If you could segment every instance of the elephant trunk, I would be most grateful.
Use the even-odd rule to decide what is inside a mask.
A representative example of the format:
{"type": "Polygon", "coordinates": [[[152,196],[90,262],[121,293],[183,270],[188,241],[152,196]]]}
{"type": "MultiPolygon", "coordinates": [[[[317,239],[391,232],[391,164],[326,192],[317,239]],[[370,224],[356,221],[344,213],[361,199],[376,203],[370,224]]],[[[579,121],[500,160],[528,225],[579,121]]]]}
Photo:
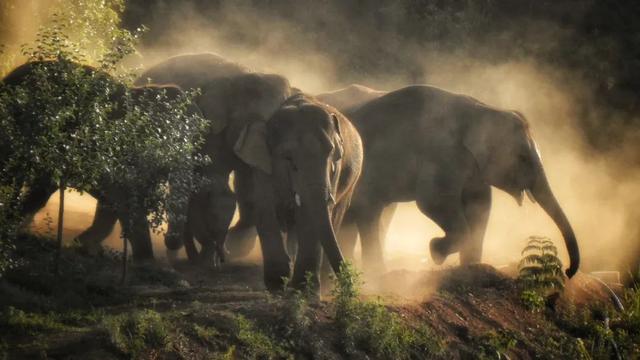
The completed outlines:
{"type": "Polygon", "coordinates": [[[570,259],[570,265],[565,274],[570,278],[577,272],[580,262],[580,254],[575,234],[564,212],[560,206],[550,187],[549,183],[541,164],[539,164],[539,170],[538,175],[531,189],[531,193],[545,211],[552,219],[562,233],[570,259]]]}
{"type": "Polygon", "coordinates": [[[305,216],[310,223],[313,233],[323,250],[328,259],[331,266],[335,273],[339,272],[344,259],[339,247],[336,235],[332,224],[330,211],[328,205],[327,191],[325,187],[319,187],[312,190],[307,198],[310,203],[302,205],[307,209],[305,216]]]}

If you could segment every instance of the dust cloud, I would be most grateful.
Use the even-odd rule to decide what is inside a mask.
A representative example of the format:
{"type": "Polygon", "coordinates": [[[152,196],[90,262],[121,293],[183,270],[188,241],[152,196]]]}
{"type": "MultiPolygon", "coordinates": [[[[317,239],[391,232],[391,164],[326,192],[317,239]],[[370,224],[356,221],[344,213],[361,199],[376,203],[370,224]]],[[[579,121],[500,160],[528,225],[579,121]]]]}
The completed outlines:
{"type": "MultiPolygon", "coordinates": [[[[553,68],[525,59],[514,61],[484,61],[449,51],[435,51],[431,48],[403,47],[394,42],[389,45],[407,51],[402,54],[421,67],[412,78],[456,92],[467,94],[494,106],[520,111],[529,119],[534,137],[538,143],[552,188],[575,230],[582,253],[582,269],[586,271],[618,269],[624,261],[625,249],[638,239],[637,206],[640,201],[640,170],[626,168],[625,154],[635,152],[624,142],[608,153],[595,153],[585,141],[578,122],[583,102],[590,101],[588,86],[553,68]]],[[[348,74],[336,64],[329,53],[313,44],[313,37],[298,31],[291,21],[236,5],[221,6],[216,17],[226,19],[223,23],[212,24],[192,6],[185,5],[181,10],[146,24],[155,37],[154,41],[144,42],[139,49],[142,57],[129,60],[132,64],[150,66],[172,55],[211,51],[260,71],[279,73],[288,77],[293,85],[311,93],[333,90],[355,82],[379,89],[392,90],[410,82],[406,76],[359,77],[357,69],[348,74]],[[162,27],[166,31],[154,32],[154,28],[162,27]]],[[[540,207],[527,201],[520,207],[505,193],[494,189],[491,215],[485,240],[483,261],[499,267],[517,261],[529,235],[547,235],[556,242],[563,260],[568,263],[565,247],[558,229],[540,207]]],[[[425,270],[435,268],[428,252],[428,240],[443,233],[434,223],[420,213],[413,203],[405,203],[398,208],[386,240],[387,269],[425,270]]],[[[85,198],[73,195],[68,208],[70,233],[89,225],[95,204],[85,198]]],[[[35,220],[41,225],[44,213],[56,214],[52,207],[57,206],[55,197],[35,220]]],[[[120,243],[116,231],[108,240],[107,245],[119,248],[120,243]]],[[[161,237],[154,236],[156,254],[163,254],[161,237]]],[[[443,266],[457,265],[457,256],[451,256],[443,266]]],[[[344,38],[334,38],[335,45],[347,40],[348,34],[343,32],[344,38]]],[[[329,16],[327,28],[340,22],[329,16]]]]}

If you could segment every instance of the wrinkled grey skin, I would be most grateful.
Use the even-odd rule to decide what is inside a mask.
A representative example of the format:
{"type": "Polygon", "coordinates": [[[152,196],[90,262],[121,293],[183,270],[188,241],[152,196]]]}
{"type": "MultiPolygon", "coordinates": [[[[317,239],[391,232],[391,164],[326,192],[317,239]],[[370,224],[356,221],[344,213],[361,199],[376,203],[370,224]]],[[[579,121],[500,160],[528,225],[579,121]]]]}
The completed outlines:
{"type": "MultiPolygon", "coordinates": [[[[578,270],[580,259],[578,245],[572,228],[550,187],[535,143],[530,134],[527,122],[520,113],[495,109],[470,97],[455,94],[430,86],[410,86],[389,93],[346,114],[361,134],[366,159],[362,175],[344,224],[356,223],[361,237],[365,267],[376,267],[383,262],[379,226],[382,209],[390,203],[415,200],[421,212],[436,222],[445,231],[445,237],[431,239],[430,248],[432,257],[438,265],[449,255],[459,251],[462,264],[480,262],[482,254],[482,246],[491,204],[491,185],[511,194],[520,204],[526,191],[535,199],[556,224],[563,235],[571,261],[566,273],[570,278],[578,270]]],[[[353,244],[354,239],[347,239],[346,243],[353,244]]]]}
{"type": "MultiPolygon", "coordinates": [[[[245,199],[252,195],[253,172],[255,167],[254,158],[247,158],[247,153],[253,145],[251,127],[263,124],[292,93],[288,80],[278,75],[247,72],[246,68],[230,65],[211,54],[180,55],[157,65],[145,72],[139,80],[177,84],[186,89],[201,88],[201,93],[196,99],[196,103],[206,118],[213,122],[201,152],[212,158],[213,162],[205,171],[206,177],[212,180],[209,189],[193,195],[189,207],[186,227],[170,222],[171,232],[182,236],[167,236],[165,242],[171,254],[184,243],[189,254],[208,263],[215,256],[224,256],[223,246],[235,207],[236,198],[228,185],[229,175],[233,170],[238,203],[242,213],[249,213],[245,218],[254,219],[253,211],[243,209],[251,203],[245,199]],[[193,240],[194,235],[200,242],[203,250],[196,256],[193,240]],[[203,57],[211,60],[202,61],[203,57]]],[[[265,260],[265,276],[279,277],[289,275],[289,268],[270,269],[270,261],[265,260]]],[[[235,226],[241,229],[245,225],[241,222],[235,226]]]]}
{"type": "MultiPolygon", "coordinates": [[[[132,246],[132,254],[134,261],[139,262],[153,260],[153,253],[148,221],[143,214],[133,214],[123,208],[116,212],[111,203],[124,203],[128,199],[132,198],[127,191],[108,182],[102,182],[88,193],[98,200],[95,217],[92,225],[79,236],[80,241],[89,253],[97,253],[100,246],[100,242],[110,234],[117,220],[126,227],[131,227],[127,230],[132,246]]],[[[25,220],[25,225],[31,222],[35,214],[44,207],[53,193],[58,190],[57,186],[47,174],[44,174],[27,186],[29,190],[21,206],[21,213],[25,220]]],[[[130,94],[134,100],[144,94],[148,97],[148,92],[164,93],[170,100],[182,95],[181,89],[175,86],[140,86],[130,88],[130,94]]],[[[28,80],[31,69],[31,64],[27,63],[15,69],[2,80],[5,85],[21,85],[28,80]]],[[[114,112],[110,114],[114,121],[117,121],[124,115],[118,112],[114,112]]],[[[192,114],[200,114],[199,110],[195,105],[187,110],[192,114]]],[[[98,73],[107,81],[117,82],[106,73],[102,74],[98,73]]],[[[112,100],[118,102],[123,93],[118,90],[112,100]]],[[[77,65],[92,73],[99,71],[88,66],[77,65]]],[[[73,183],[67,185],[73,188],[73,183]]]]}
{"type": "Polygon", "coordinates": [[[271,164],[262,167],[272,169],[270,180],[256,181],[255,201],[259,210],[257,226],[264,250],[266,239],[276,248],[272,250],[280,253],[280,258],[285,258],[281,230],[298,237],[298,248],[292,280],[293,287],[305,287],[305,274],[311,273],[311,287],[319,289],[319,269],[323,251],[335,272],[339,271],[343,258],[334,232],[339,228],[360,174],[362,163],[362,145],[359,135],[351,123],[336,109],[321,103],[309,96],[298,94],[289,98],[267,123],[266,132],[267,147],[271,156],[267,161],[271,164]],[[273,210],[268,208],[269,204],[275,204],[275,217],[273,210]],[[276,192],[268,191],[270,186],[276,192]]]}

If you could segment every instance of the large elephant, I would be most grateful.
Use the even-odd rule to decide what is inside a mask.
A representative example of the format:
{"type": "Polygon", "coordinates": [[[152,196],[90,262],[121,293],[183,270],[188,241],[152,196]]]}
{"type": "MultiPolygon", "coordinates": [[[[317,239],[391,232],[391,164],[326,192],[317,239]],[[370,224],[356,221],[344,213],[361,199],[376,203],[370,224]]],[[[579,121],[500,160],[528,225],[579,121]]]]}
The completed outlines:
{"type": "MultiPolygon", "coordinates": [[[[550,188],[537,147],[531,135],[527,122],[519,112],[496,109],[470,97],[451,93],[435,87],[415,85],[403,88],[371,101],[347,114],[362,136],[366,160],[361,178],[345,220],[345,225],[356,223],[361,237],[365,267],[379,266],[383,261],[379,229],[380,216],[383,208],[389,203],[415,200],[421,212],[436,222],[446,232],[444,237],[432,239],[430,245],[432,258],[439,265],[451,253],[460,252],[461,263],[467,264],[481,261],[482,246],[491,204],[491,185],[511,194],[520,204],[525,192],[538,202],[559,228],[564,238],[570,258],[570,266],[565,272],[570,278],[578,270],[580,259],[578,245],[571,226],[550,188]]],[[[354,244],[354,239],[348,239],[345,243],[354,244]]]]}
{"type": "MultiPolygon", "coordinates": [[[[386,91],[377,90],[358,84],[352,84],[343,88],[318,94],[313,96],[318,100],[335,108],[343,113],[348,110],[353,109],[369,101],[377,98],[387,93],[386,91]]],[[[251,204],[246,201],[240,203],[239,220],[237,225],[230,229],[227,239],[227,247],[232,257],[242,257],[247,255],[254,247],[257,234],[247,210],[252,208],[251,204]]],[[[383,218],[383,225],[382,234],[387,233],[385,232],[396,207],[395,203],[388,206],[385,210],[383,218]]],[[[287,241],[288,247],[288,251],[291,255],[295,254],[295,242],[290,239],[287,241]]],[[[251,184],[239,184],[237,180],[234,187],[246,189],[245,192],[251,191],[251,184]]],[[[353,254],[350,252],[344,252],[345,257],[352,258],[353,254]]],[[[347,246],[348,250],[354,248],[351,246],[347,246]]]]}
{"type": "MultiPolygon", "coordinates": [[[[208,261],[215,255],[224,256],[223,244],[235,209],[236,199],[244,219],[253,219],[253,206],[246,199],[251,196],[252,166],[255,159],[246,157],[247,147],[251,145],[249,129],[256,123],[264,123],[291,94],[292,90],[287,80],[280,75],[249,72],[246,68],[223,60],[217,55],[207,53],[176,56],[156,65],[143,73],[136,82],[167,83],[177,84],[184,89],[200,89],[200,94],[196,98],[196,103],[206,118],[216,121],[220,126],[211,129],[206,136],[206,140],[201,152],[213,158],[213,164],[207,169],[207,176],[215,184],[207,191],[194,194],[190,203],[187,221],[190,225],[173,233],[181,233],[183,237],[167,236],[166,244],[171,254],[184,243],[191,258],[197,257],[202,261],[208,261]],[[234,180],[237,197],[235,197],[228,185],[229,175],[234,171],[234,180]],[[202,246],[202,252],[197,256],[193,242],[194,234],[202,246]]],[[[275,270],[276,276],[287,275],[288,269],[275,270]]],[[[234,227],[242,230],[245,226],[242,221],[234,227]]]]}
{"type": "MultiPolygon", "coordinates": [[[[163,95],[170,101],[184,95],[181,89],[175,86],[144,86],[127,88],[108,74],[89,66],[65,62],[39,61],[24,64],[15,69],[3,79],[2,86],[19,87],[30,91],[35,73],[41,75],[44,70],[52,82],[61,82],[68,78],[63,72],[81,70],[86,76],[87,81],[92,81],[98,92],[110,91],[109,101],[113,106],[108,118],[113,121],[120,121],[124,115],[124,105],[125,97],[129,96],[134,106],[138,104],[143,107],[151,100],[163,95]],[[50,65],[55,71],[45,69],[50,65]]],[[[130,190],[111,182],[105,177],[88,192],[99,201],[96,211],[96,221],[84,235],[106,237],[111,231],[116,221],[120,220],[124,231],[128,233],[132,246],[132,254],[135,261],[145,261],[153,259],[153,253],[146,214],[133,213],[123,206],[116,208],[114,204],[124,204],[136,198],[139,203],[129,205],[143,209],[145,199],[139,196],[131,196],[130,190]],[[109,219],[108,226],[104,226],[105,218],[109,219]]],[[[51,174],[39,174],[26,184],[27,191],[21,204],[21,214],[27,226],[37,211],[44,207],[51,196],[58,188],[51,177],[51,174]]],[[[22,130],[31,132],[36,126],[33,122],[31,113],[44,111],[45,109],[27,107],[32,105],[28,103],[17,107],[13,111],[13,117],[23,125],[22,130]]],[[[154,186],[157,179],[167,178],[166,169],[157,169],[157,176],[149,180],[148,186],[154,186]]],[[[201,114],[195,105],[186,110],[191,114],[201,114]]],[[[2,151],[6,157],[12,156],[10,151],[2,151]]],[[[86,243],[87,247],[91,249],[94,243],[86,243]]],[[[68,187],[74,187],[71,182],[68,187]]]]}
{"type": "Polygon", "coordinates": [[[297,94],[288,99],[266,124],[266,129],[254,128],[256,144],[248,155],[255,157],[254,162],[267,171],[256,171],[254,199],[257,209],[257,227],[263,249],[270,246],[269,252],[279,254],[279,259],[287,259],[282,243],[281,230],[290,236],[296,236],[299,243],[292,280],[293,286],[302,287],[306,283],[305,274],[311,273],[312,288],[319,288],[319,268],[323,249],[335,273],[339,270],[343,259],[335,234],[349,205],[362,165],[362,145],[358,133],[351,123],[337,110],[303,94],[297,94]],[[266,130],[266,145],[261,140],[261,136],[266,130]],[[266,150],[271,157],[263,157],[266,150]]]}
{"type": "MultiPolygon", "coordinates": [[[[214,260],[217,256],[224,257],[223,245],[235,208],[236,198],[228,185],[229,175],[233,170],[237,193],[250,195],[250,190],[240,191],[244,188],[250,189],[252,169],[244,160],[244,144],[248,144],[246,131],[253,123],[266,121],[292,92],[287,80],[279,75],[255,73],[240,65],[230,62],[215,54],[203,53],[174,56],[148,69],[135,81],[135,85],[152,84],[175,84],[186,90],[199,89],[200,93],[194,100],[206,119],[211,120],[212,125],[205,137],[205,142],[199,151],[213,159],[212,164],[200,170],[210,182],[208,187],[191,196],[186,213],[186,222],[170,220],[168,234],[165,239],[169,257],[174,258],[178,249],[184,244],[189,257],[194,260],[208,262],[214,260]],[[200,253],[195,249],[194,236],[201,244],[202,248],[200,253]]],[[[106,210],[96,212],[95,222],[102,229],[112,228],[115,222],[114,214],[106,210]]],[[[239,196],[238,201],[244,219],[253,219],[252,209],[243,209],[250,203],[239,196]]],[[[273,273],[273,277],[289,276],[290,267],[265,271],[265,275],[273,273]]],[[[102,231],[97,236],[88,229],[88,242],[100,242],[109,232],[102,231]]],[[[97,210],[104,209],[99,203],[97,210]]],[[[241,228],[244,224],[240,223],[235,226],[241,228]]]]}

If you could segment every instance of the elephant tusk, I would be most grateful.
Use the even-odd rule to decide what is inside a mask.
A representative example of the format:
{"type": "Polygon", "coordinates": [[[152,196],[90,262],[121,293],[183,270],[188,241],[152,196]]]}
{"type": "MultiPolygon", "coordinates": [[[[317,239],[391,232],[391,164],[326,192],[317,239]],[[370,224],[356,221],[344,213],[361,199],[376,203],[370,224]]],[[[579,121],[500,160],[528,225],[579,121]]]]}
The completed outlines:
{"type": "Polygon", "coordinates": [[[335,204],[335,199],[331,191],[327,191],[326,198],[325,200],[329,203],[331,204],[335,204]]]}
{"type": "Polygon", "coordinates": [[[294,193],[294,197],[296,205],[299,207],[301,207],[301,199],[298,193],[294,193]]]}
{"type": "Polygon", "coordinates": [[[521,191],[515,198],[517,202],[518,206],[522,206],[524,197],[523,191],[521,191]]]}
{"type": "Polygon", "coordinates": [[[536,200],[532,193],[529,189],[525,189],[525,192],[530,201],[535,204],[536,202],[536,200]]]}

